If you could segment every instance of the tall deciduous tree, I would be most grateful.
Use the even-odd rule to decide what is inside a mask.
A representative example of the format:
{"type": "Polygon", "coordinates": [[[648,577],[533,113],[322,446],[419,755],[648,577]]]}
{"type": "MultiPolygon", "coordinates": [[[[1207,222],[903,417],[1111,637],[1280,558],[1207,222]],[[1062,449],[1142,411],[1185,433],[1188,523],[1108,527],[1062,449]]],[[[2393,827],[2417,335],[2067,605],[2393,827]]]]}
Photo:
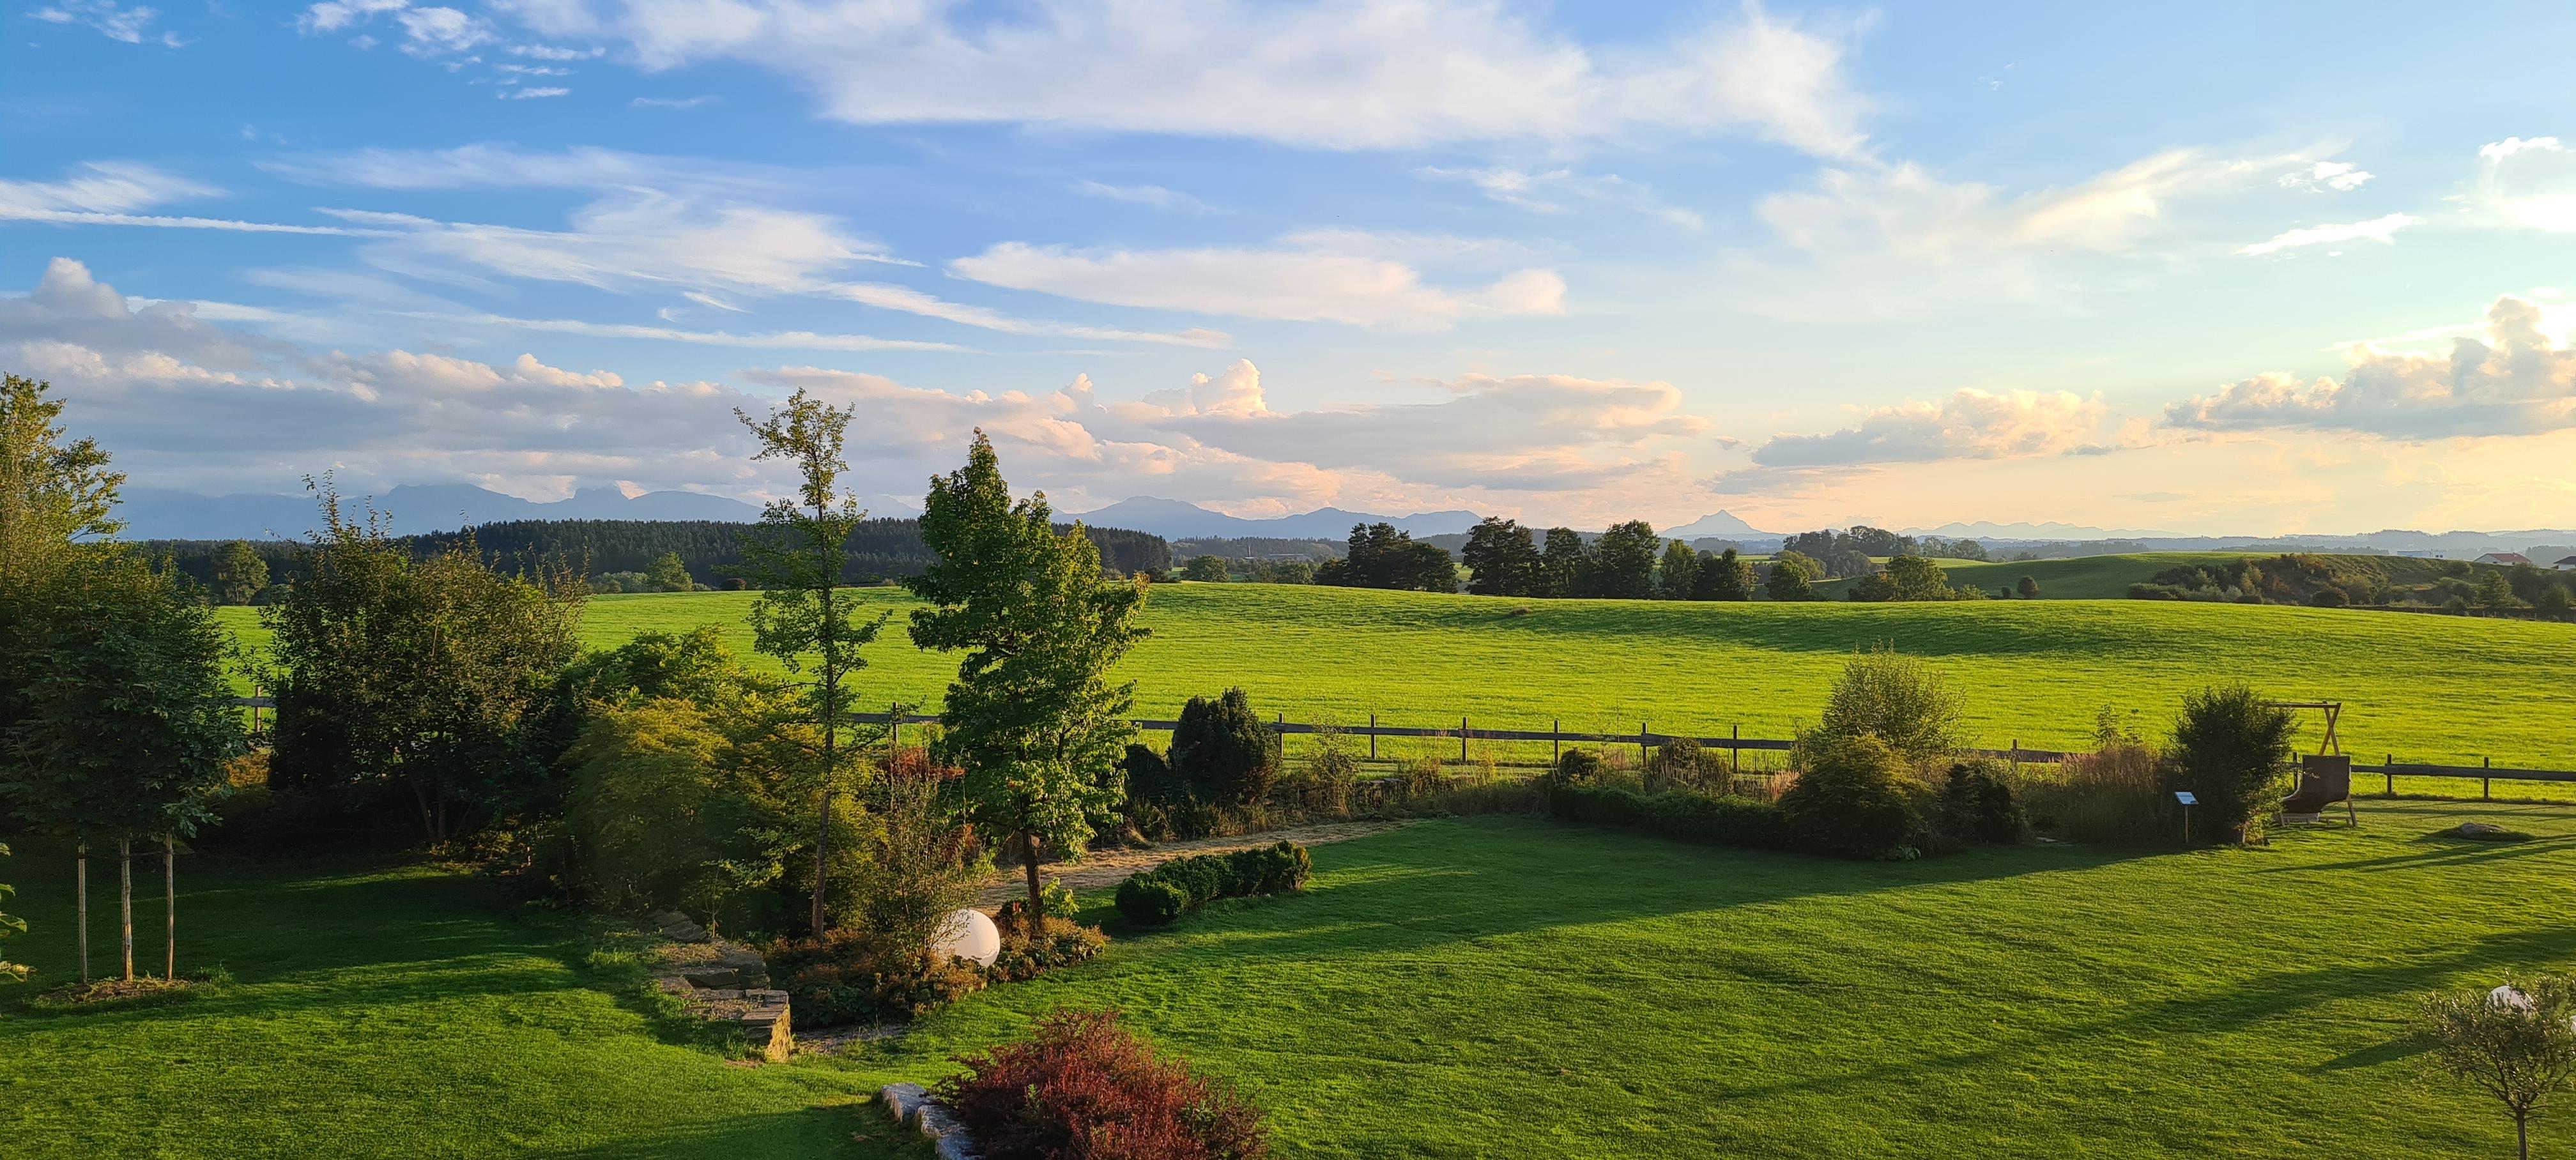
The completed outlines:
{"type": "Polygon", "coordinates": [[[208,611],[168,572],[156,571],[127,545],[89,541],[120,529],[112,514],[122,476],[107,470],[108,456],[92,442],[63,443],[59,402],[47,399],[45,386],[10,375],[0,387],[0,654],[10,662],[0,666],[0,801],[24,824],[81,839],[82,974],[86,977],[86,841],[113,838],[127,859],[123,905],[124,975],[132,979],[131,841],[193,833],[224,783],[223,763],[239,748],[240,726],[223,669],[225,640],[208,611]]]}
{"type": "Polygon", "coordinates": [[[269,569],[266,562],[248,542],[234,539],[216,550],[211,562],[212,593],[216,604],[245,605],[253,602],[269,582],[269,569]]]}
{"type": "Polygon", "coordinates": [[[1009,836],[1025,859],[1030,914],[1044,914],[1038,863],[1041,844],[1052,843],[1076,856],[1123,796],[1118,767],[1130,735],[1133,684],[1109,681],[1109,668],[1147,633],[1134,622],[1148,591],[1143,581],[1113,582],[1104,575],[1097,551],[1078,524],[1059,535],[1043,492],[1014,503],[990,443],[978,430],[964,468],[931,482],[921,523],[925,540],[940,559],[907,586],[934,606],[911,613],[910,636],[920,647],[965,653],[945,699],[937,753],[965,771],[963,790],[973,818],[992,832],[1009,836]]]}
{"type": "Polygon", "coordinates": [[[1466,587],[1471,594],[1493,596],[1543,595],[1540,555],[1529,530],[1508,519],[1487,516],[1472,529],[1462,551],[1463,563],[1472,573],[1466,587]]]}
{"type": "Polygon", "coordinates": [[[1660,542],[1651,526],[1643,521],[1629,521],[1612,526],[1590,546],[1579,595],[1608,598],[1645,599],[1654,596],[1654,567],[1660,542]]]}
{"type": "Polygon", "coordinates": [[[1677,539],[1668,542],[1657,567],[1656,580],[1657,595],[1666,600],[1688,600],[1694,598],[1701,564],[1699,554],[1684,541],[1677,539]]]}
{"type": "Polygon", "coordinates": [[[1586,551],[1580,534],[1570,528],[1557,527],[1546,531],[1539,571],[1538,589],[1532,594],[1560,598],[1579,595],[1586,551]]]}
{"type": "Polygon", "coordinates": [[[1719,555],[1701,559],[1695,598],[1716,601],[1749,601],[1753,597],[1754,581],[1751,567],[1734,548],[1727,548],[1719,555]]]}
{"type": "Polygon", "coordinates": [[[1826,575],[1823,565],[1800,552],[1783,550],[1773,556],[1765,584],[1766,594],[1774,601],[1806,601],[1814,598],[1812,584],[1826,575]]]}
{"type": "Polygon", "coordinates": [[[850,679],[868,663],[860,651],[877,638],[890,613],[863,618],[863,603],[840,591],[848,540],[867,515],[838,481],[849,468],[844,458],[845,433],[856,408],[836,408],[800,390],[763,420],[736,412],[762,445],[755,460],[782,460],[793,466],[798,478],[796,498],[767,503],[758,530],[741,538],[745,562],[737,573],[762,590],[751,611],[756,650],[779,659],[790,673],[805,677],[818,740],[812,773],[818,796],[816,862],[810,920],[817,937],[826,932],[830,835],[836,797],[849,784],[857,750],[840,744],[842,733],[852,728],[850,679]]]}
{"type": "Polygon", "coordinates": [[[310,483],[320,498],[323,526],[305,550],[304,574],[284,599],[260,609],[262,622],[274,635],[278,712],[271,784],[302,787],[384,781],[409,789],[427,841],[441,843],[470,822],[545,804],[553,789],[545,779],[554,754],[540,750],[542,714],[550,687],[574,653],[574,633],[588,592],[578,576],[558,565],[531,576],[502,574],[480,555],[470,537],[419,561],[388,537],[379,513],[351,519],[327,479],[310,483]]]}

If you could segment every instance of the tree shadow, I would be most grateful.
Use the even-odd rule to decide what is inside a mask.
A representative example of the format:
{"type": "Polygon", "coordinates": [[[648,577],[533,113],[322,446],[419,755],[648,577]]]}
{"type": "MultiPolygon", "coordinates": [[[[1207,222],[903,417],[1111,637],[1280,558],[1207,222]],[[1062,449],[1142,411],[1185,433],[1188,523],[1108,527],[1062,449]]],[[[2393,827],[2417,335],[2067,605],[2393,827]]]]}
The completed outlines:
{"type": "Polygon", "coordinates": [[[532,1150],[523,1155],[561,1160],[705,1160],[710,1157],[761,1156],[829,1157],[850,1160],[924,1160],[936,1154],[928,1141],[909,1127],[897,1123],[876,1103],[816,1107],[682,1124],[641,1136],[574,1150],[532,1150]]]}

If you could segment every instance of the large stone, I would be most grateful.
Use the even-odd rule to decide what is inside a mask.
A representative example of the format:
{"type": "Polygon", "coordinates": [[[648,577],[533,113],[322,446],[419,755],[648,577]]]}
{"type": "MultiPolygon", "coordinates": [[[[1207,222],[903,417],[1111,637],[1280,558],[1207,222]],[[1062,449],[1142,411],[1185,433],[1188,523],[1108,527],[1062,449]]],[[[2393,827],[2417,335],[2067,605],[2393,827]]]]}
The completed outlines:
{"type": "Polygon", "coordinates": [[[2462,837],[2494,837],[2508,832],[2501,825],[2471,821],[2460,823],[2453,832],[2462,837]]]}
{"type": "Polygon", "coordinates": [[[917,1111],[931,1100],[929,1094],[922,1085],[907,1083],[888,1084],[880,1090],[880,1097],[890,1113],[899,1123],[911,1120],[917,1111]]]}
{"type": "Polygon", "coordinates": [[[962,1126],[947,1108],[937,1103],[928,1103],[921,1107],[916,1122],[922,1135],[934,1140],[962,1134],[962,1126]]]}
{"type": "Polygon", "coordinates": [[[741,983],[740,972],[732,967],[713,967],[684,971],[684,977],[695,987],[712,989],[737,987],[741,983]]]}
{"type": "Polygon", "coordinates": [[[766,989],[747,989],[742,993],[745,999],[765,1005],[785,1005],[788,1001],[788,994],[784,990],[766,989]]]}
{"type": "Polygon", "coordinates": [[[982,1155],[964,1132],[960,1131],[938,1138],[935,1147],[935,1154],[942,1160],[981,1160],[982,1155]]]}

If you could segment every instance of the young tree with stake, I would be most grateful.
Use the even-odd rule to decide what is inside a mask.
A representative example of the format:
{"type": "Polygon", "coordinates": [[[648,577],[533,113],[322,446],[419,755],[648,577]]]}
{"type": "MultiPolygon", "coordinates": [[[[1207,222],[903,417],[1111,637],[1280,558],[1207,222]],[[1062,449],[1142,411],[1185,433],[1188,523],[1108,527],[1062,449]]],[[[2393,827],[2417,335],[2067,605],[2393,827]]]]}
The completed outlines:
{"type": "Polygon", "coordinates": [[[819,737],[813,774],[820,795],[810,922],[817,938],[827,930],[827,876],[834,803],[859,746],[841,747],[840,734],[851,725],[849,679],[867,663],[859,651],[876,639],[890,613],[860,621],[861,602],[837,592],[847,560],[847,541],[867,515],[839,485],[839,476],[848,470],[843,451],[846,428],[856,408],[836,408],[800,390],[762,421],[735,412],[762,445],[756,460],[783,459],[795,467],[799,480],[796,498],[766,504],[757,531],[740,536],[745,562],[734,572],[762,590],[751,611],[755,650],[779,659],[791,674],[811,674],[808,692],[819,737]]]}
{"type": "Polygon", "coordinates": [[[1081,524],[1058,533],[1043,492],[1014,504],[988,439],[978,430],[964,469],[932,480],[921,522],[923,538],[939,559],[907,587],[936,606],[911,613],[910,636],[920,647],[966,653],[948,690],[937,753],[965,770],[963,790],[971,818],[1011,840],[1024,859],[1030,914],[1045,913],[1037,859],[1049,842],[1076,855],[1123,798],[1119,763],[1130,735],[1133,683],[1112,684],[1105,674],[1147,631],[1133,623],[1148,593],[1143,581],[1111,582],[1081,524]]]}
{"type": "Polygon", "coordinates": [[[2524,984],[2508,978],[2505,984],[2483,993],[2435,995],[2426,1000],[2420,1018],[2434,1045],[2433,1061],[2440,1070],[2467,1080],[2500,1102],[2514,1121],[2519,1157],[2529,1160],[2528,1127],[2541,1102],[2576,1083],[2576,1000],[2576,982],[2550,976],[2524,984]]]}

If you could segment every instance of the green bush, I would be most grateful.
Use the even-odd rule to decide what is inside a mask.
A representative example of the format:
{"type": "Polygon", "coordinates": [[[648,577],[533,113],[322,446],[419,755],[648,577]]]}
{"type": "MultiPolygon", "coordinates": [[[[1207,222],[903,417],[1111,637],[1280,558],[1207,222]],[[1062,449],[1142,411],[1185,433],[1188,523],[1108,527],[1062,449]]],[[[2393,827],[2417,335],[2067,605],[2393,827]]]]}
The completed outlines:
{"type": "Polygon", "coordinates": [[[1863,858],[1899,858],[1915,856],[1921,851],[1909,841],[1916,836],[1918,818],[1905,786],[1897,752],[1872,735],[1824,737],[1807,746],[1807,760],[1794,785],[1781,795],[1778,805],[1790,844],[1807,851],[1863,858]]]}
{"type": "Polygon", "coordinates": [[[1563,751],[1558,758],[1551,776],[1554,784],[1562,786],[1578,786],[1594,784],[1604,780],[1610,770],[1599,754],[1592,750],[1578,747],[1563,751]]]}
{"type": "Polygon", "coordinates": [[[1294,892],[1301,889],[1311,872],[1310,853],[1303,847],[1283,840],[1271,846],[1219,854],[1184,856],[1128,878],[1118,889],[1114,902],[1122,915],[1135,922],[1150,925],[1165,924],[1199,905],[1218,898],[1294,892]]]}
{"type": "Polygon", "coordinates": [[[1940,830],[1952,841],[1991,844],[2010,844],[2020,842],[2028,822],[1999,763],[1987,760],[1954,764],[1948,773],[1940,798],[1940,830]]]}
{"type": "Polygon", "coordinates": [[[844,929],[821,938],[774,942],[761,949],[771,971],[789,994],[798,1028],[835,1026],[854,1022],[915,1019],[984,987],[989,981],[983,969],[963,959],[940,960],[930,952],[897,948],[871,932],[844,929]]]}
{"type": "Polygon", "coordinates": [[[2193,792],[2204,824],[2194,829],[2203,840],[2242,842],[2246,826],[2286,791],[2292,766],[2296,721],[2290,710],[2270,704],[2246,685],[2217,686],[2186,695],[2166,755],[2174,788],[2193,792]]]}
{"type": "Polygon", "coordinates": [[[1918,763],[1961,748],[1963,705],[1960,697],[1928,662],[1883,647],[1853,656],[1831,690],[1817,734],[1822,737],[1873,737],[1904,758],[1918,763]]]}
{"type": "Polygon", "coordinates": [[[1573,785],[1557,787],[1547,796],[1550,813],[1565,820],[1635,827],[1691,841],[1754,847],[1778,847],[1785,844],[1781,815],[1776,807],[1753,800],[1678,790],[1649,795],[1618,787],[1573,785]]]}
{"type": "Polygon", "coordinates": [[[1229,689],[1214,701],[1194,696],[1184,707],[1175,726],[1168,759],[1174,774],[1202,801],[1237,807],[1261,802],[1277,772],[1278,758],[1277,735],[1259,720],[1242,689],[1229,689]]]}

